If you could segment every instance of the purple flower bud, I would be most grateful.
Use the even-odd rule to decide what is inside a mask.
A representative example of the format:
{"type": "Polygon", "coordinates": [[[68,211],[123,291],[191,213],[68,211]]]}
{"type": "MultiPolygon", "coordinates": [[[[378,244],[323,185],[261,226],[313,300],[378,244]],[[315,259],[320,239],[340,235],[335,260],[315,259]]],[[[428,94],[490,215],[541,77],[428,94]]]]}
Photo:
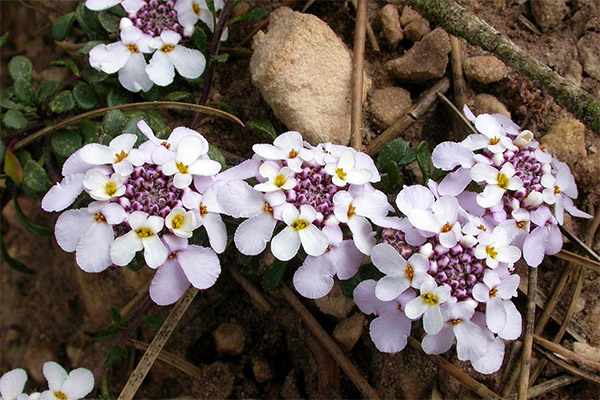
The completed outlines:
{"type": "Polygon", "coordinates": [[[436,274],[436,278],[439,284],[440,283],[444,283],[448,281],[448,278],[445,272],[443,271],[441,271],[436,274]]]}
{"type": "Polygon", "coordinates": [[[456,256],[462,253],[463,251],[463,249],[461,245],[460,244],[456,244],[453,248],[449,249],[451,250],[449,251],[452,256],[456,256]]]}
{"type": "Polygon", "coordinates": [[[450,263],[450,259],[449,257],[444,255],[444,256],[439,257],[437,261],[439,267],[444,268],[450,263]]]}

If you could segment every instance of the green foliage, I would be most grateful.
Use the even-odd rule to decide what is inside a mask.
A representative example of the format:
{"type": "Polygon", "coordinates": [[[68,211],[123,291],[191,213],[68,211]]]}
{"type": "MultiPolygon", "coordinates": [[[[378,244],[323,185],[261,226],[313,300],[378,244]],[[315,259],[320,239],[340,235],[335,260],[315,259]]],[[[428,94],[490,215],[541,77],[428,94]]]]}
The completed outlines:
{"type": "Polygon", "coordinates": [[[430,177],[432,168],[431,153],[429,146],[426,142],[421,142],[415,150],[415,154],[418,165],[423,175],[423,183],[426,184],[430,177]]]}
{"type": "Polygon", "coordinates": [[[64,90],[59,93],[50,101],[49,106],[50,110],[55,113],[59,114],[68,112],[72,110],[75,106],[75,102],[71,90],[64,90]]]}
{"type": "Polygon", "coordinates": [[[102,122],[102,129],[104,133],[111,137],[114,137],[122,133],[124,127],[127,122],[127,118],[123,112],[119,110],[112,110],[107,113],[104,118],[102,122]]]}
{"type": "Polygon", "coordinates": [[[7,32],[1,37],[0,38],[0,49],[7,43],[8,35],[9,37],[9,32],[7,32]]]}
{"type": "Polygon", "coordinates": [[[144,322],[151,327],[156,329],[161,327],[160,326],[163,324],[164,320],[161,316],[155,315],[147,316],[149,315],[145,315],[142,317],[144,322]]]}
{"type": "Polygon", "coordinates": [[[23,172],[22,165],[18,158],[16,157],[11,148],[7,148],[4,153],[4,172],[11,178],[13,182],[19,185],[22,183],[23,177],[23,172]]]}
{"type": "Polygon", "coordinates": [[[267,134],[271,139],[274,139],[278,136],[271,122],[266,120],[253,120],[247,122],[246,125],[248,128],[256,130],[267,134]]]}
{"type": "Polygon", "coordinates": [[[1,165],[4,161],[5,156],[5,152],[7,149],[7,148],[4,142],[0,140],[0,163],[1,165]]]}
{"type": "Polygon", "coordinates": [[[119,33],[119,24],[120,20],[119,17],[107,11],[100,11],[97,16],[99,24],[109,33],[119,33]]]}
{"type": "Polygon", "coordinates": [[[379,170],[382,171],[387,167],[390,162],[399,163],[405,156],[408,150],[408,143],[400,139],[394,139],[386,144],[378,155],[376,165],[379,170]]]}
{"type": "Polygon", "coordinates": [[[12,110],[8,110],[5,114],[3,118],[3,122],[6,127],[17,130],[22,130],[26,128],[28,121],[20,111],[12,110]]]}
{"type": "Polygon", "coordinates": [[[75,101],[82,109],[86,110],[90,110],[96,107],[98,103],[98,97],[95,91],[89,84],[82,82],[77,82],[73,89],[73,97],[75,101]]]}
{"type": "Polygon", "coordinates": [[[83,146],[83,142],[82,137],[77,131],[65,129],[60,129],[52,134],[51,141],[51,147],[55,154],[61,157],[66,158],[83,146]]]}
{"type": "Polygon", "coordinates": [[[93,41],[89,41],[80,49],[79,49],[78,53],[83,56],[87,56],[92,49],[99,44],[105,44],[105,41],[101,40],[91,40],[93,41]]]}
{"type": "Polygon", "coordinates": [[[13,196],[13,200],[15,208],[16,213],[21,222],[27,231],[37,236],[43,237],[52,235],[53,231],[46,227],[35,223],[28,219],[20,207],[18,201],[17,196],[17,192],[15,189],[13,196]]]}
{"type": "Polygon", "coordinates": [[[70,60],[60,60],[54,61],[49,64],[52,66],[69,68],[74,75],[79,76],[80,71],[78,66],[77,65],[73,60],[69,59],[70,60]]]}
{"type": "Polygon", "coordinates": [[[166,99],[170,101],[178,102],[187,100],[193,98],[193,94],[189,92],[185,91],[175,91],[166,95],[166,99]]]}
{"type": "Polygon", "coordinates": [[[104,81],[105,80],[109,77],[109,75],[101,71],[99,71],[95,69],[88,65],[87,64],[82,73],[83,77],[86,81],[92,85],[94,85],[104,81]]]}
{"type": "Polygon", "coordinates": [[[35,271],[29,268],[22,263],[11,257],[10,256],[7,251],[4,242],[4,236],[0,236],[0,252],[3,258],[11,268],[21,273],[28,274],[35,274],[35,271]]]}
{"type": "Polygon", "coordinates": [[[99,143],[100,139],[98,135],[98,123],[88,120],[84,120],[81,125],[80,129],[83,140],[82,146],[89,143],[99,143]]]}
{"type": "Polygon", "coordinates": [[[195,46],[201,52],[205,55],[207,54],[207,49],[208,39],[206,34],[203,30],[199,29],[196,29],[193,34],[192,38],[195,46]]]}
{"type": "Polygon", "coordinates": [[[99,36],[99,33],[103,32],[103,29],[98,20],[98,12],[90,10],[81,3],[76,9],[75,13],[76,19],[79,24],[90,40],[97,40],[99,36]]]}
{"type": "Polygon", "coordinates": [[[23,56],[17,56],[12,58],[8,64],[8,72],[11,78],[16,81],[21,79],[27,81],[31,81],[32,76],[33,66],[30,60],[23,56]]]}
{"type": "Polygon", "coordinates": [[[215,146],[209,144],[209,149],[207,154],[211,160],[218,161],[221,166],[221,171],[224,171],[227,167],[225,158],[219,149],[215,146]]]}
{"type": "Polygon", "coordinates": [[[229,54],[227,53],[221,53],[223,54],[216,55],[213,57],[213,61],[219,63],[223,63],[227,61],[229,57],[229,54]]]}
{"type": "Polygon", "coordinates": [[[128,104],[132,102],[132,97],[131,92],[125,90],[119,87],[113,87],[109,92],[106,98],[108,108],[109,107],[113,107],[125,104],[128,104]]]}
{"type": "Polygon", "coordinates": [[[75,13],[71,12],[58,18],[52,26],[51,31],[52,36],[54,40],[59,41],[63,41],[69,33],[73,24],[76,19],[75,13]]]}
{"type": "Polygon", "coordinates": [[[32,105],[35,103],[35,99],[36,95],[31,85],[31,80],[19,79],[15,81],[13,88],[15,95],[20,102],[25,105],[32,105]]]}
{"type": "Polygon", "coordinates": [[[118,345],[113,345],[109,350],[107,354],[106,359],[104,363],[104,367],[107,368],[120,362],[123,358],[123,349],[122,347],[118,345]]]}
{"type": "Polygon", "coordinates": [[[270,291],[276,290],[280,286],[282,281],[285,274],[287,263],[279,260],[275,260],[271,268],[268,269],[263,275],[262,281],[262,285],[265,290],[270,291]]]}
{"type": "Polygon", "coordinates": [[[59,86],[58,82],[54,81],[46,81],[40,85],[37,91],[37,96],[36,105],[40,105],[43,103],[56,93],[59,86]]]}
{"type": "Polygon", "coordinates": [[[247,13],[233,18],[228,22],[228,26],[238,22],[245,21],[257,21],[263,19],[267,17],[267,11],[263,8],[258,7],[251,10],[247,13]]]}
{"type": "Polygon", "coordinates": [[[29,189],[34,192],[42,193],[47,191],[52,185],[45,170],[38,163],[31,159],[24,164],[23,171],[23,186],[29,189]]]}

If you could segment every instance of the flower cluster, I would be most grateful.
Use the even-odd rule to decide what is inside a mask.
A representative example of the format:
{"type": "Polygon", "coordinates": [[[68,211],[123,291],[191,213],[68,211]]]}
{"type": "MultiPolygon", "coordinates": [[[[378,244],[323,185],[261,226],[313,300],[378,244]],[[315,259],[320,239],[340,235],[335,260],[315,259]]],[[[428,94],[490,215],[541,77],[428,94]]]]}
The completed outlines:
{"type": "Polygon", "coordinates": [[[70,206],[84,190],[93,201],[87,207],[65,211],[57,220],[55,234],[59,247],[68,252],[75,251],[77,264],[83,271],[95,273],[100,272],[113,265],[125,266],[132,262],[137,252],[142,250],[145,263],[157,271],[150,287],[150,296],[158,305],[168,305],[178,300],[190,284],[199,289],[206,289],[214,284],[220,273],[220,263],[216,254],[224,251],[227,241],[225,225],[220,216],[220,209],[216,202],[216,186],[211,183],[222,166],[208,157],[208,143],[198,132],[182,127],[175,128],[166,140],[158,139],[146,123],[140,120],[138,127],[148,139],[138,148],[134,148],[138,136],[131,134],[123,134],[113,139],[108,145],[88,144],[68,158],[63,166],[63,180],[52,187],[42,200],[42,208],[47,211],[61,211],[70,206]],[[206,230],[212,249],[188,243],[195,230],[203,226],[206,230]]]}
{"type": "Polygon", "coordinates": [[[218,201],[223,212],[237,218],[247,218],[238,227],[233,238],[238,250],[245,255],[259,255],[270,244],[270,249],[275,258],[284,261],[292,259],[302,247],[307,256],[303,264],[294,274],[294,285],[300,294],[309,298],[323,297],[332,289],[335,274],[341,279],[349,279],[358,271],[363,255],[369,255],[375,243],[375,233],[372,223],[382,227],[392,226],[396,220],[387,216],[390,206],[385,194],[373,188],[370,184],[381,180],[372,158],[348,147],[329,143],[314,147],[303,141],[300,133],[291,131],[282,134],[274,140],[274,144],[259,144],[252,146],[255,154],[247,169],[248,177],[257,179],[258,183],[253,186],[242,180],[232,180],[223,185],[218,194],[218,201]],[[283,228],[273,237],[278,226],[283,228]]]}
{"type": "Polygon", "coordinates": [[[15,369],[3,374],[0,380],[0,394],[2,399],[9,400],[15,399],[20,400],[76,400],[81,399],[88,395],[94,388],[94,378],[92,373],[88,370],[84,368],[78,368],[68,373],[56,362],[48,361],[43,366],[43,373],[48,383],[49,389],[41,393],[37,392],[28,395],[23,393],[27,378],[26,372],[22,369],[15,369]]]}
{"type": "MultiPolygon", "coordinates": [[[[181,41],[191,36],[199,19],[212,30],[214,29],[214,19],[205,0],[86,0],[86,6],[93,10],[103,10],[120,4],[128,14],[128,18],[122,18],[120,22],[120,41],[108,44],[98,44],[89,53],[90,66],[109,74],[118,72],[118,79],[122,86],[131,92],[148,91],[153,85],[166,86],[173,82],[176,70],[182,76],[189,79],[198,78],[203,73],[206,63],[204,55],[200,51],[183,46],[181,41]],[[151,57],[149,63],[146,62],[147,56],[151,57]]],[[[214,1],[216,10],[222,9],[223,1],[214,1]]],[[[226,31],[221,39],[226,40],[226,31]]]]}

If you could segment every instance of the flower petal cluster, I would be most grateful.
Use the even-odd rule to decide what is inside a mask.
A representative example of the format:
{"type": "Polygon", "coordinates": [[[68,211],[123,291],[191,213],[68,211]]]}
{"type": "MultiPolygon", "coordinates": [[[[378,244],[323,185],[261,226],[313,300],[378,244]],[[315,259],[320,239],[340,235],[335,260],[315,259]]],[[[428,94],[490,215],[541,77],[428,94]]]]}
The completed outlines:
{"type": "Polygon", "coordinates": [[[56,240],[63,250],[76,253],[76,263],[86,272],[97,273],[112,267],[129,265],[140,251],[146,266],[157,270],[150,289],[151,298],[160,306],[175,303],[190,284],[199,289],[205,289],[213,285],[220,273],[220,264],[217,254],[225,250],[227,239],[225,225],[220,216],[221,210],[216,201],[216,192],[211,179],[220,171],[221,165],[208,157],[208,143],[199,133],[184,127],[176,128],[166,140],[160,141],[144,121],[140,121],[137,126],[149,139],[135,149],[136,135],[122,134],[111,141],[108,146],[97,144],[88,144],[69,158],[63,166],[64,179],[51,188],[42,201],[42,207],[48,211],[60,211],[70,206],[82,192],[94,200],[86,207],[64,211],[58,218],[55,229],[56,240]],[[211,249],[188,243],[195,231],[202,227],[207,231],[211,249]],[[199,186],[194,183],[194,177],[209,179],[211,184],[199,186]]]}

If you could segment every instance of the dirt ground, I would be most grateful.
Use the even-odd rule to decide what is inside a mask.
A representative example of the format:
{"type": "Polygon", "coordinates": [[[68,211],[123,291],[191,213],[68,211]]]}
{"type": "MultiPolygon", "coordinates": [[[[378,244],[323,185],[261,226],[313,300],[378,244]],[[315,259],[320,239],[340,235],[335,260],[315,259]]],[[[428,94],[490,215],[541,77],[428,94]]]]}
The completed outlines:
{"type": "MultiPolygon", "coordinates": [[[[317,342],[292,309],[275,293],[268,297],[274,307],[271,313],[260,313],[247,295],[225,269],[216,285],[198,295],[164,349],[196,365],[201,372],[197,380],[158,360],[136,396],[143,398],[360,398],[359,392],[317,342]],[[236,356],[218,355],[212,332],[225,322],[242,328],[243,351],[236,356]]],[[[1,230],[10,255],[38,272],[30,276],[13,271],[3,261],[0,270],[0,372],[23,366],[30,373],[29,390],[45,388],[40,365],[52,359],[69,369],[83,367],[93,370],[104,358],[115,339],[95,341],[96,333],[110,324],[110,307],[123,308],[152,277],[149,271],[110,270],[98,275],[85,274],[76,267],[73,255],[62,252],[53,239],[31,236],[21,225],[11,204],[2,211],[1,230]]],[[[569,14],[554,28],[540,35],[533,33],[516,21],[520,13],[533,21],[528,1],[465,0],[459,1],[541,61],[561,74],[568,74],[577,58],[577,41],[590,21],[590,7],[600,7],[596,1],[568,1],[569,14]]],[[[383,398],[429,398],[436,386],[446,398],[470,398],[475,396],[411,347],[396,355],[384,355],[376,351],[366,328],[348,356],[383,398]]],[[[48,79],[63,80],[68,76],[65,68],[47,67],[51,61],[67,57],[50,37],[51,21],[74,7],[75,2],[4,2],[0,2],[2,32],[11,31],[9,42],[2,50],[2,87],[8,85],[5,65],[15,55],[22,54],[34,60],[34,80],[48,79]]],[[[515,121],[542,138],[557,120],[570,115],[516,72],[511,72],[507,78],[491,85],[469,83],[470,98],[479,93],[493,94],[505,105],[515,121]]],[[[285,131],[250,80],[249,57],[232,57],[217,70],[211,101],[220,101],[236,108],[245,120],[270,120],[278,132],[285,131]]],[[[397,85],[409,90],[414,101],[431,82],[402,85],[384,71],[384,63],[397,57],[412,45],[406,40],[392,50],[383,37],[380,12],[386,1],[370,1],[368,17],[382,49],[377,54],[367,45],[365,57],[366,69],[373,82],[373,90],[397,85]]],[[[207,117],[199,128],[212,144],[241,157],[250,157],[252,144],[270,140],[266,135],[207,117]]],[[[573,320],[590,345],[600,347],[600,282],[596,273],[588,272],[573,320]]],[[[458,139],[462,133],[454,130],[447,109],[438,103],[419,121],[404,133],[403,138],[414,144],[426,139],[432,147],[441,140],[458,139]]],[[[317,1],[306,10],[328,23],[350,49],[353,43],[354,11],[350,3],[339,1],[317,1]]],[[[127,348],[123,361],[110,371],[108,380],[111,393],[117,395],[143,353],[127,348]]],[[[466,363],[459,362],[452,351],[443,356],[499,393],[511,366],[506,362],[514,343],[510,343],[502,370],[490,376],[479,375],[466,363]]],[[[540,268],[539,289],[548,297],[566,264],[549,257],[540,268]]],[[[599,387],[581,381],[546,395],[542,398],[598,398],[599,387]]],[[[39,199],[22,198],[19,203],[31,220],[52,227],[58,215],[45,214],[39,207],[39,199]]],[[[580,207],[591,214],[598,205],[598,177],[580,186],[580,207]]],[[[256,23],[243,22],[232,26],[226,47],[234,47],[246,37],[256,23]]],[[[341,319],[322,313],[312,301],[302,301],[330,334],[341,319]]],[[[381,133],[367,105],[364,120],[367,141],[381,133]]],[[[600,92],[600,82],[581,72],[581,87],[598,96],[600,92]]],[[[134,338],[149,344],[157,330],[144,324],[134,338]]],[[[164,113],[167,122],[172,128],[188,120],[188,114],[164,113]]],[[[241,0],[250,7],[259,6],[272,12],[281,2],[241,0]]],[[[562,375],[563,371],[552,365],[545,370],[538,382],[562,375]]],[[[484,54],[481,50],[461,41],[465,56],[484,54]]],[[[572,281],[558,307],[564,311],[568,305],[573,285],[572,281]]],[[[166,317],[170,309],[152,306],[147,314],[166,317]]],[[[600,148],[598,138],[587,131],[586,147],[600,148]]],[[[569,228],[581,236],[585,223],[568,221],[569,228]]],[[[402,171],[405,183],[417,182],[412,168],[402,171]]],[[[242,271],[260,287],[260,276],[241,265],[242,271]]],[[[546,331],[549,338],[559,327],[552,321],[546,331]]],[[[223,267],[237,262],[234,255],[222,260],[223,267]]],[[[562,345],[571,347],[573,339],[567,334],[562,345]]],[[[300,10],[307,1],[297,1],[293,9],[300,10]]],[[[84,38],[80,31],[75,30],[72,40],[84,38]]],[[[389,1],[403,10],[402,0],[389,1]]],[[[516,304],[524,314],[524,299],[516,304]]],[[[416,328],[412,334],[423,335],[416,328]]]]}

